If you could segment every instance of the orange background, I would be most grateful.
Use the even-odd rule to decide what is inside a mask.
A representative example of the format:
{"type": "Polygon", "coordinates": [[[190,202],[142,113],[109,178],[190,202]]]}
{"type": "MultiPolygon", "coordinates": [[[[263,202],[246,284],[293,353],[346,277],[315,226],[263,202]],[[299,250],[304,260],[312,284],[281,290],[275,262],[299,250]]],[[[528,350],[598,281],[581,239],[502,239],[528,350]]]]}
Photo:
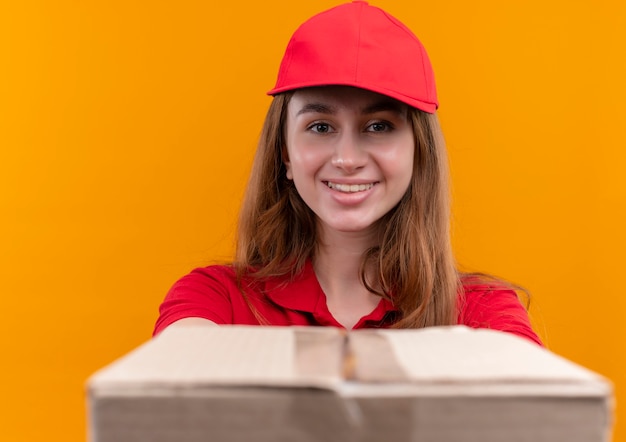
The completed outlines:
{"type": "MultiPolygon", "coordinates": [[[[171,284],[192,267],[230,257],[236,214],[268,99],[264,94],[273,84],[282,52],[296,24],[337,2],[285,2],[141,1],[1,0],[0,9],[0,237],[2,396],[0,408],[0,439],[10,441],[81,441],[86,437],[84,380],[95,371],[149,338],[160,301],[171,284]]],[[[494,273],[526,286],[533,294],[531,313],[537,330],[553,350],[614,380],[619,398],[625,395],[626,302],[623,283],[626,215],[626,56],[626,2],[618,0],[424,2],[382,0],[375,2],[413,28],[428,49],[435,67],[441,103],[440,115],[449,146],[454,198],[454,241],[459,261],[468,268],[494,273]]],[[[618,407],[615,440],[626,440],[626,407],[618,407]]]]}

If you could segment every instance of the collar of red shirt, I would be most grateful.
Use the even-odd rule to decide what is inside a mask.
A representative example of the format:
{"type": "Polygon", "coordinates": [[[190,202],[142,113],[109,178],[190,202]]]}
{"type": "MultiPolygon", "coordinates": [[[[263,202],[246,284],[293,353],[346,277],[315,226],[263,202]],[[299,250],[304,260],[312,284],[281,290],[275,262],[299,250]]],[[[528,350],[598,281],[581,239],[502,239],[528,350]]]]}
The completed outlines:
{"type": "MultiPolygon", "coordinates": [[[[291,280],[280,278],[271,279],[265,283],[265,293],[276,304],[286,309],[311,313],[320,325],[330,325],[342,327],[331,314],[326,303],[326,297],[315,274],[311,261],[307,260],[302,271],[291,280]]],[[[397,318],[397,310],[389,300],[382,298],[376,308],[369,314],[361,318],[354,328],[375,327],[387,327],[397,318]]]]}

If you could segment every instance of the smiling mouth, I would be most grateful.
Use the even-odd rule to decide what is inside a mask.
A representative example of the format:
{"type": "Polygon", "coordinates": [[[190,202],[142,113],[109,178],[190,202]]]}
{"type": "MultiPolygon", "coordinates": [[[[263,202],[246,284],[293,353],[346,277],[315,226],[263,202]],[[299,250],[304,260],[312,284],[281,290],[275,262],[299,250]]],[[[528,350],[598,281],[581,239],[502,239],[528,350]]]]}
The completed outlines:
{"type": "Polygon", "coordinates": [[[323,182],[330,188],[336,190],[340,192],[349,193],[353,193],[365,191],[370,189],[377,183],[357,184],[343,184],[335,183],[328,181],[323,182]]]}

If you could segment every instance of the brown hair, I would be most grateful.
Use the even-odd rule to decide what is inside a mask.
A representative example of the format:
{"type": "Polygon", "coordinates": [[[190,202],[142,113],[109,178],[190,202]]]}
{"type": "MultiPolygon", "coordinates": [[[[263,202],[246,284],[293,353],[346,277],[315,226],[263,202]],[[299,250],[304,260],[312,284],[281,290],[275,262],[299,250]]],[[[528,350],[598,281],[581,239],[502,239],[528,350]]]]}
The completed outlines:
{"type": "MultiPolygon", "coordinates": [[[[414,170],[409,188],[397,206],[379,220],[380,244],[366,251],[361,266],[361,279],[368,290],[391,300],[400,313],[400,320],[393,326],[399,328],[416,328],[439,325],[449,325],[457,323],[457,302],[460,284],[450,243],[449,223],[450,219],[447,160],[445,146],[436,115],[409,108],[415,141],[414,170]],[[376,270],[366,275],[365,268],[376,270]]],[[[246,276],[261,279],[274,276],[294,276],[301,271],[307,259],[313,258],[317,240],[315,216],[299,195],[292,181],[288,180],[282,154],[285,147],[284,129],[288,104],[292,93],[285,93],[275,97],[269,108],[253,164],[240,216],[235,260],[234,264],[239,280],[246,276]]]]}

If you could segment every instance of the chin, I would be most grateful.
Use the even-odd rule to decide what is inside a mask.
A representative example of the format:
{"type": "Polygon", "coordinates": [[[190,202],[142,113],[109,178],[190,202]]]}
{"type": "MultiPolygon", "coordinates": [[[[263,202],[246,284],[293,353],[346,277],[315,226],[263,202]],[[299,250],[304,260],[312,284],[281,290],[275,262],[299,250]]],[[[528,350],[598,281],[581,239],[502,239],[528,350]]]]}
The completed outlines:
{"type": "Polygon", "coordinates": [[[375,222],[365,222],[361,218],[361,220],[351,222],[343,220],[340,222],[336,222],[324,223],[326,227],[330,230],[342,233],[350,233],[371,232],[374,228],[375,222]]]}

